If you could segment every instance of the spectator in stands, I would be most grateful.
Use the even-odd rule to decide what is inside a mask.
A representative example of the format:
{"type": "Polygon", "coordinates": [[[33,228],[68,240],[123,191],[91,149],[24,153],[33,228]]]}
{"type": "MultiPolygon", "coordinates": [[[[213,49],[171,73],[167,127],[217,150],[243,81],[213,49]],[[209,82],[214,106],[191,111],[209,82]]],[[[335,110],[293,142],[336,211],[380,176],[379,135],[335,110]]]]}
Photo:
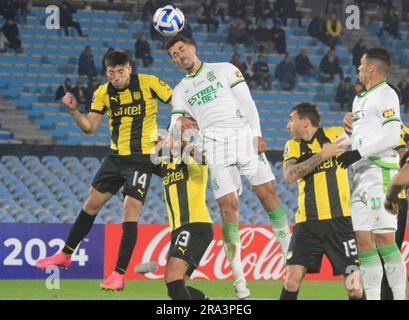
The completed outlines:
{"type": "Polygon", "coordinates": [[[149,67],[153,64],[154,60],[151,54],[151,50],[150,45],[146,38],[146,35],[143,33],[141,33],[138,38],[135,44],[135,56],[136,60],[141,59],[145,68],[149,67]]]}
{"type": "Polygon", "coordinates": [[[246,5],[247,1],[245,0],[228,0],[227,3],[228,10],[228,14],[229,16],[234,18],[245,19],[246,17],[246,13],[245,8],[246,10],[246,5]]]}
{"type": "Polygon", "coordinates": [[[72,83],[70,78],[66,78],[63,84],[58,87],[55,93],[55,100],[58,101],[68,92],[72,92],[72,83]]]}
{"type": "Polygon", "coordinates": [[[219,16],[221,21],[224,23],[225,21],[225,14],[223,6],[218,3],[218,0],[211,0],[211,5],[214,9],[215,14],[219,16]]]}
{"type": "Polygon", "coordinates": [[[10,19],[8,19],[5,23],[0,29],[3,33],[9,43],[8,45],[11,49],[15,50],[16,53],[20,53],[23,52],[22,45],[20,38],[19,28],[18,27],[14,20],[10,19]]]}
{"type": "Polygon", "coordinates": [[[324,14],[320,12],[319,16],[312,19],[308,27],[308,34],[312,37],[317,39],[326,44],[327,42],[328,36],[327,38],[326,22],[324,18],[324,14]]]}
{"type": "Polygon", "coordinates": [[[243,75],[250,89],[253,88],[254,76],[255,76],[254,71],[254,66],[253,59],[251,55],[248,55],[245,62],[241,65],[240,70],[242,70],[243,75]]]}
{"type": "Polygon", "coordinates": [[[244,23],[241,19],[236,19],[230,24],[228,33],[226,41],[228,44],[232,45],[234,51],[236,49],[237,44],[243,44],[245,40],[246,36],[246,27],[244,23]]]}
{"type": "Polygon", "coordinates": [[[409,19],[409,1],[405,0],[401,0],[402,17],[402,19],[401,17],[402,22],[407,22],[409,19]]]}
{"type": "Polygon", "coordinates": [[[206,24],[207,28],[207,32],[217,32],[219,24],[219,21],[213,17],[216,15],[215,9],[216,10],[217,8],[213,6],[210,0],[203,0],[201,7],[199,8],[198,15],[198,22],[201,24],[206,24]]]}
{"type": "Polygon", "coordinates": [[[273,44],[272,40],[271,30],[267,28],[265,20],[260,20],[258,25],[255,31],[255,37],[257,44],[259,53],[271,53],[272,51],[273,44]]]}
{"type": "Polygon", "coordinates": [[[298,27],[302,27],[301,18],[301,14],[296,8],[295,0],[276,0],[275,4],[274,5],[274,12],[277,18],[278,17],[283,22],[284,26],[287,26],[287,19],[289,18],[293,18],[297,19],[298,23],[298,27]]]}
{"type": "Polygon", "coordinates": [[[88,107],[87,105],[88,101],[88,94],[85,87],[84,87],[82,79],[78,78],[76,85],[72,88],[72,93],[76,99],[79,106],[80,111],[82,112],[86,112],[88,107]]]}
{"type": "Polygon", "coordinates": [[[340,20],[337,17],[335,13],[332,13],[329,19],[327,20],[326,25],[328,39],[327,40],[327,45],[330,47],[334,47],[339,43],[341,34],[342,32],[342,24],[340,20]]]}
{"type": "Polygon", "coordinates": [[[82,33],[82,30],[79,22],[73,20],[73,15],[76,11],[71,4],[64,0],[61,5],[60,8],[60,23],[64,30],[65,36],[69,36],[68,29],[70,27],[72,27],[76,29],[79,36],[81,37],[85,37],[87,36],[82,33]]]}
{"type": "Polygon", "coordinates": [[[87,105],[86,103],[88,113],[90,111],[90,107],[92,102],[93,94],[99,86],[98,78],[94,77],[90,79],[89,78],[88,84],[86,89],[87,99],[87,105]]]}
{"type": "Polygon", "coordinates": [[[6,52],[8,50],[9,42],[8,40],[2,31],[0,29],[0,53],[6,52]]]}
{"type": "Polygon", "coordinates": [[[283,61],[277,65],[275,72],[275,76],[279,81],[281,85],[282,89],[289,91],[292,90],[295,85],[296,81],[296,70],[294,65],[289,54],[286,54],[283,61]]]}
{"type": "Polygon", "coordinates": [[[250,51],[255,52],[256,52],[257,48],[257,42],[255,38],[255,36],[256,30],[254,25],[252,19],[248,19],[245,24],[246,26],[246,34],[244,44],[244,45],[249,53],[250,51]]]}
{"type": "Polygon", "coordinates": [[[273,28],[271,29],[271,33],[272,41],[277,52],[281,54],[285,54],[287,50],[286,43],[286,37],[284,29],[280,27],[280,22],[276,21],[274,24],[273,28]]]}
{"type": "Polygon", "coordinates": [[[394,39],[401,39],[399,31],[399,18],[395,13],[393,9],[392,8],[388,10],[388,12],[384,15],[383,20],[383,29],[382,27],[378,35],[382,35],[384,31],[388,32],[394,39]]]}
{"type": "Polygon", "coordinates": [[[402,98],[402,103],[404,106],[404,111],[407,115],[409,108],[409,85],[407,81],[408,80],[401,80],[398,85],[399,88],[401,92],[402,98]]]}
{"type": "Polygon", "coordinates": [[[256,22],[256,25],[258,25],[260,21],[265,21],[271,17],[273,12],[269,2],[268,0],[257,0],[255,1],[254,10],[254,14],[256,22]]]}
{"type": "Polygon", "coordinates": [[[336,55],[334,48],[330,48],[325,56],[321,59],[320,66],[320,71],[327,77],[327,81],[329,81],[333,82],[334,80],[334,75],[338,74],[341,80],[343,79],[343,71],[341,67],[340,68],[340,63],[339,59],[336,55]]]}
{"type": "Polygon", "coordinates": [[[306,53],[304,48],[300,48],[300,52],[296,57],[295,59],[295,63],[296,73],[302,76],[312,76],[318,78],[319,78],[318,74],[318,70],[312,65],[307,54],[306,53]]]}
{"type": "Polygon", "coordinates": [[[6,20],[10,19],[15,20],[16,18],[18,8],[17,4],[15,0],[2,0],[0,3],[0,10],[1,14],[4,18],[6,20]]]}
{"type": "Polygon", "coordinates": [[[238,68],[240,69],[242,64],[241,60],[240,59],[240,54],[236,51],[234,51],[232,55],[232,58],[230,62],[232,64],[238,68]]]}
{"type": "Polygon", "coordinates": [[[268,65],[265,61],[264,55],[260,54],[259,56],[258,54],[258,59],[254,64],[253,68],[254,72],[254,80],[258,86],[260,86],[265,90],[271,90],[272,75],[271,75],[269,66],[268,65]]]}
{"type": "Polygon", "coordinates": [[[89,79],[93,77],[97,76],[97,72],[94,61],[94,57],[93,57],[91,48],[90,46],[86,46],[81,54],[79,58],[78,65],[78,72],[80,77],[85,76],[89,79]]]}
{"type": "Polygon", "coordinates": [[[157,9],[161,7],[161,4],[156,0],[149,0],[145,2],[145,3],[142,10],[142,19],[144,22],[148,22],[151,23],[153,15],[157,9]]]}
{"type": "Polygon", "coordinates": [[[101,75],[104,76],[105,76],[106,70],[105,61],[104,63],[105,59],[110,52],[114,50],[114,48],[113,47],[109,47],[105,53],[102,60],[101,65],[101,75]]]}
{"type": "Polygon", "coordinates": [[[360,60],[367,50],[367,48],[364,43],[364,41],[361,37],[356,43],[353,48],[352,51],[353,57],[352,62],[355,67],[357,72],[360,64],[360,60]]]}
{"type": "Polygon", "coordinates": [[[17,9],[16,16],[16,22],[22,24],[26,24],[27,22],[27,12],[28,0],[15,0],[16,5],[17,9]]]}
{"type": "Polygon", "coordinates": [[[352,104],[356,94],[355,93],[354,87],[351,82],[351,78],[349,77],[345,77],[345,78],[338,86],[336,93],[335,101],[339,103],[340,105],[340,109],[343,111],[351,111],[352,109],[352,104]],[[346,105],[346,110],[345,108],[346,105]]]}
{"type": "Polygon", "coordinates": [[[185,24],[182,30],[179,34],[184,36],[185,37],[189,39],[193,39],[193,34],[192,29],[189,23],[188,22],[188,18],[189,17],[185,16],[185,24]]]}

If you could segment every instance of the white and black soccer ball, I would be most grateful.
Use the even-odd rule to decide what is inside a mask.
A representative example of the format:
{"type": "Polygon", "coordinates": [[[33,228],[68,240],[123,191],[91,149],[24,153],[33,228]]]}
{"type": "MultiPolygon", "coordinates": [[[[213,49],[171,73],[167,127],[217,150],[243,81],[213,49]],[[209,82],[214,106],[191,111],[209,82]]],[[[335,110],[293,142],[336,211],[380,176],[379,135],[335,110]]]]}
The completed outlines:
{"type": "Polygon", "coordinates": [[[154,13],[153,18],[153,25],[156,31],[157,31],[163,35],[169,37],[175,35],[182,30],[185,24],[185,18],[183,12],[179,9],[173,5],[167,5],[160,8],[154,13]]]}

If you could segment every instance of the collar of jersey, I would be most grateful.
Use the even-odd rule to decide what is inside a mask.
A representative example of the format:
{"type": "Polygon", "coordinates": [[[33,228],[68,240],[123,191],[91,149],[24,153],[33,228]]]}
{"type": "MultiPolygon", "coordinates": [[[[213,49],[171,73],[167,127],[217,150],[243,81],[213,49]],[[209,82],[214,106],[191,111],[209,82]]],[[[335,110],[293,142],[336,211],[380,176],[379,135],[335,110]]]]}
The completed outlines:
{"type": "Polygon", "coordinates": [[[380,87],[385,84],[386,84],[386,81],[382,81],[382,82],[373,87],[368,90],[363,92],[360,94],[358,94],[358,97],[361,98],[365,96],[369,93],[372,92],[380,87]]]}
{"type": "Polygon", "coordinates": [[[186,74],[185,79],[192,79],[194,78],[203,70],[204,66],[205,63],[203,61],[200,67],[196,73],[192,75],[187,75],[186,74]]]}

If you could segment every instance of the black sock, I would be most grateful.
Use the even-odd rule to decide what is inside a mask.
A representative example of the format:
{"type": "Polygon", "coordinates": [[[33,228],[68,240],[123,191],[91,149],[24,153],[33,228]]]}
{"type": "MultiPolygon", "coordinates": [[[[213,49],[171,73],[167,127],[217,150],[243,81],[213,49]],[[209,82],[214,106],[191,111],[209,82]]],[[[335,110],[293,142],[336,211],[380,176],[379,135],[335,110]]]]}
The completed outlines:
{"type": "Polygon", "coordinates": [[[293,292],[288,291],[283,287],[281,292],[280,299],[281,300],[297,300],[297,298],[299,291],[293,292]]]}
{"type": "Polygon", "coordinates": [[[76,248],[80,242],[89,232],[94,222],[96,216],[91,215],[87,213],[83,210],[81,210],[74,224],[71,229],[64,247],[62,250],[62,252],[68,255],[72,255],[76,248]]]}
{"type": "Polygon", "coordinates": [[[206,300],[208,299],[206,295],[201,291],[195,288],[188,286],[186,286],[192,300],[206,300]]]}
{"type": "Polygon", "coordinates": [[[192,300],[192,299],[183,279],[182,279],[167,283],[166,284],[167,288],[169,297],[173,300],[192,300]]]}
{"type": "Polygon", "coordinates": [[[122,225],[123,230],[116,266],[114,270],[121,274],[125,274],[134,249],[136,244],[137,238],[137,222],[124,222],[122,225]]]}

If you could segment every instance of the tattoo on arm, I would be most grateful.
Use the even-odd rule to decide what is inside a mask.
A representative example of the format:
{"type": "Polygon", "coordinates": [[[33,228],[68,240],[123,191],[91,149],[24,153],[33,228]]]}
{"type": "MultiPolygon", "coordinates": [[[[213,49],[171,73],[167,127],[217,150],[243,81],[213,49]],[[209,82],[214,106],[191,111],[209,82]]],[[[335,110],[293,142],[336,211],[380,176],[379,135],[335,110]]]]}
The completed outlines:
{"type": "Polygon", "coordinates": [[[284,174],[285,180],[290,181],[295,181],[307,175],[313,171],[318,165],[320,165],[323,160],[320,154],[315,154],[310,158],[302,162],[297,164],[295,159],[290,159],[284,162],[283,167],[284,174]]]}

